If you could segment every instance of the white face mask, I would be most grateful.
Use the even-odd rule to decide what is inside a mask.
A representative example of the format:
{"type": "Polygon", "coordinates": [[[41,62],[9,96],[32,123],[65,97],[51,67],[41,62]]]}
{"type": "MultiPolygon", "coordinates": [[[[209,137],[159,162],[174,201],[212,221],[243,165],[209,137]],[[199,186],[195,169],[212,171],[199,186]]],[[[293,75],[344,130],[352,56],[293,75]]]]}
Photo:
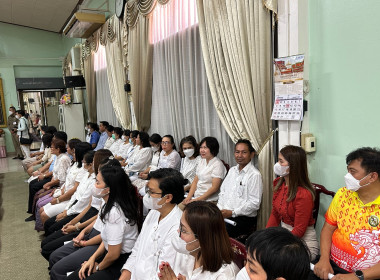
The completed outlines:
{"type": "Polygon", "coordinates": [[[162,200],[163,197],[154,198],[149,195],[150,194],[145,194],[145,196],[143,198],[143,203],[145,207],[149,209],[156,210],[161,208],[166,204],[159,205],[158,202],[162,200]]]}
{"type": "Polygon", "coordinates": [[[120,138],[124,141],[126,140],[126,136],[124,135],[120,138]]]}
{"type": "Polygon", "coordinates": [[[107,188],[96,188],[95,185],[92,189],[92,196],[96,197],[97,198],[102,198],[108,194],[110,193],[108,192],[103,194],[102,192],[107,188]]]}
{"type": "Polygon", "coordinates": [[[183,151],[183,152],[187,158],[189,158],[193,156],[195,151],[194,149],[187,149],[183,151]]]}
{"type": "Polygon", "coordinates": [[[197,241],[199,239],[196,239],[187,243],[183,240],[181,239],[179,235],[175,235],[171,240],[172,245],[175,250],[180,253],[189,255],[190,254],[193,252],[201,248],[199,247],[191,251],[187,250],[186,246],[189,244],[191,244],[197,241]]]}
{"type": "Polygon", "coordinates": [[[274,173],[277,175],[282,177],[287,175],[290,173],[286,170],[290,167],[288,166],[283,166],[279,164],[281,163],[277,162],[274,166],[274,173]]]}
{"type": "Polygon", "coordinates": [[[151,147],[153,152],[154,152],[158,151],[159,148],[155,146],[153,146],[151,147]]]}
{"type": "Polygon", "coordinates": [[[360,185],[360,182],[368,176],[369,174],[366,175],[366,176],[359,180],[355,179],[351,174],[352,173],[347,173],[344,177],[347,189],[352,191],[356,191],[360,189],[360,188],[368,185],[371,183],[368,183],[364,185],[360,185]]]}
{"type": "Polygon", "coordinates": [[[15,116],[17,117],[15,118],[20,119],[20,116],[18,115],[15,116]]]}
{"type": "Polygon", "coordinates": [[[11,111],[9,111],[9,115],[12,115],[14,113],[11,111]]]}

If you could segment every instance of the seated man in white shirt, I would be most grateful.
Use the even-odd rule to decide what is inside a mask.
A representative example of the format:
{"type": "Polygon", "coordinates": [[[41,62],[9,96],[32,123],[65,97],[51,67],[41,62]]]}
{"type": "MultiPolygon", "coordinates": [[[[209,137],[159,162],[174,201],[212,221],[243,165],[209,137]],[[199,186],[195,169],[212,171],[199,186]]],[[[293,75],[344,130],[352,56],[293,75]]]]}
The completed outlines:
{"type": "Polygon", "coordinates": [[[167,261],[173,264],[176,252],[172,245],[171,241],[174,236],[178,234],[178,230],[182,213],[177,204],[183,201],[184,193],[184,187],[188,182],[179,171],[171,168],[163,168],[149,173],[147,188],[143,201],[145,207],[151,209],[144,222],[140,234],[128,259],[122,269],[122,273],[119,280],[143,280],[147,279],[151,280],[158,279],[159,265],[162,261],[167,261]]]}
{"type": "Polygon", "coordinates": [[[235,144],[235,159],[238,164],[230,169],[222,184],[217,206],[218,206],[222,213],[224,218],[227,218],[236,222],[236,227],[227,223],[226,224],[227,231],[230,237],[235,238],[241,235],[245,234],[249,235],[255,227],[257,212],[260,206],[263,186],[261,174],[254,166],[251,161],[255,154],[255,150],[249,140],[241,139],[235,144]]]}

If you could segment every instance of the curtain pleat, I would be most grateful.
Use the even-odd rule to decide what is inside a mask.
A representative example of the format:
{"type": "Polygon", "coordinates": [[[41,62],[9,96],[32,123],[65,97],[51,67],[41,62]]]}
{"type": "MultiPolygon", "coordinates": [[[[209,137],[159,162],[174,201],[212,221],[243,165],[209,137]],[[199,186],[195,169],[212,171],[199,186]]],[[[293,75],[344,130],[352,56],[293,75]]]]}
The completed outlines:
{"type": "Polygon", "coordinates": [[[257,151],[261,151],[259,155],[259,168],[263,177],[264,188],[263,197],[258,219],[258,228],[265,228],[271,209],[273,170],[272,141],[264,142],[272,131],[270,116],[272,105],[271,58],[271,15],[262,0],[197,0],[200,35],[207,76],[213,101],[218,115],[226,130],[234,142],[241,138],[246,138],[250,140],[257,151]]]}

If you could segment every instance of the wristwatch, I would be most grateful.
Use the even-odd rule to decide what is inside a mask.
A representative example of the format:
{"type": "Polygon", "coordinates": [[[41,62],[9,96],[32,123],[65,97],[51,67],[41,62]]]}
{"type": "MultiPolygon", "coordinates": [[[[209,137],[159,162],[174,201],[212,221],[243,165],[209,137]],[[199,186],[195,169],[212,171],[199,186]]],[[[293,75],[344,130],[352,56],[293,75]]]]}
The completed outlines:
{"type": "Polygon", "coordinates": [[[361,280],[364,280],[364,275],[362,271],[360,270],[356,270],[355,273],[356,277],[361,280]]]}
{"type": "Polygon", "coordinates": [[[234,210],[232,210],[232,217],[235,218],[236,216],[236,214],[234,210]]]}
{"type": "Polygon", "coordinates": [[[99,271],[99,265],[96,266],[96,271],[99,271]]]}

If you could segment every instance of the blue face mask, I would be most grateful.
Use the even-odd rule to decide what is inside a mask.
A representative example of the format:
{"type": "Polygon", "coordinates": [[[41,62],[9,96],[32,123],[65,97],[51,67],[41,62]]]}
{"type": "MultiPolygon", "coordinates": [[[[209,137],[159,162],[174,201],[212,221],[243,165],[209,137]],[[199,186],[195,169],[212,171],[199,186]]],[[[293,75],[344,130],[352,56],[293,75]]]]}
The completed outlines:
{"type": "Polygon", "coordinates": [[[73,155],[69,154],[69,157],[72,161],[74,159],[73,155]]]}
{"type": "Polygon", "coordinates": [[[129,143],[132,144],[133,144],[133,142],[130,138],[129,140],[129,143]]]}

